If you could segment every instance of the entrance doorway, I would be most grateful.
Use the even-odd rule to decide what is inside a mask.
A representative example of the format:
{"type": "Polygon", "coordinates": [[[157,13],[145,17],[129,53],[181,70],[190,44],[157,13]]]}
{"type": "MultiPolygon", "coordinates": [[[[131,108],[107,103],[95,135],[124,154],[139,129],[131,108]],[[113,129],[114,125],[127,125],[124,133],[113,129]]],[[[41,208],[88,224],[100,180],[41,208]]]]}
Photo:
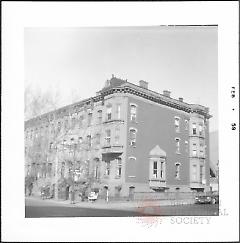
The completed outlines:
{"type": "Polygon", "coordinates": [[[134,198],[135,187],[134,186],[130,186],[129,189],[129,199],[131,200],[135,199],[134,198]]]}
{"type": "Polygon", "coordinates": [[[70,199],[69,198],[69,190],[70,186],[66,186],[66,191],[65,189],[66,195],[65,193],[66,197],[66,200],[70,199]]]}

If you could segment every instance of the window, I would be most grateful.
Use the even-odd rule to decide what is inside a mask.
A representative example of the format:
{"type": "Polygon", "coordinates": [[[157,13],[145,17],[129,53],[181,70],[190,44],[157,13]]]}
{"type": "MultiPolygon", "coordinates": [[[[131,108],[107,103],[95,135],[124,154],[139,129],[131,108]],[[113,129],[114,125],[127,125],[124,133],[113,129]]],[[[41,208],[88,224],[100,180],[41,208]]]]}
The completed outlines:
{"type": "Polygon", "coordinates": [[[176,153],[180,153],[180,139],[179,138],[175,138],[176,146],[176,153]]]}
{"type": "Polygon", "coordinates": [[[79,128],[81,128],[82,127],[84,118],[82,114],[79,118],[79,128]]]}
{"type": "Polygon", "coordinates": [[[107,130],[106,131],[106,135],[105,139],[106,145],[110,145],[111,141],[111,130],[109,129],[107,130]]]}
{"type": "Polygon", "coordinates": [[[195,149],[193,149],[192,154],[193,157],[196,157],[197,155],[197,150],[195,149]]]}
{"type": "Polygon", "coordinates": [[[121,105],[119,104],[117,104],[116,111],[116,118],[119,119],[120,119],[120,114],[121,116],[120,112],[121,114],[121,105]]]}
{"type": "Polygon", "coordinates": [[[117,158],[117,177],[121,177],[122,171],[122,159],[121,158],[117,158]]]}
{"type": "Polygon", "coordinates": [[[130,145],[132,146],[136,146],[136,136],[137,130],[134,128],[130,128],[130,145]]]}
{"type": "Polygon", "coordinates": [[[82,144],[83,140],[83,138],[82,137],[78,137],[78,144],[82,144]]]}
{"type": "Polygon", "coordinates": [[[53,148],[53,142],[50,142],[49,147],[50,150],[54,149],[53,148]]]}
{"type": "Polygon", "coordinates": [[[76,123],[76,118],[72,116],[71,121],[71,125],[72,129],[75,127],[76,123]]]}
{"type": "Polygon", "coordinates": [[[54,122],[53,124],[52,122],[51,127],[51,134],[54,134],[55,132],[54,122]]]}
{"type": "Polygon", "coordinates": [[[203,136],[203,125],[201,124],[199,124],[199,136],[203,136]]]}
{"type": "Polygon", "coordinates": [[[108,160],[106,163],[106,168],[105,175],[108,176],[110,175],[110,163],[108,160]]]}
{"type": "Polygon", "coordinates": [[[180,132],[180,118],[179,117],[175,117],[175,130],[176,132],[180,132]]]}
{"type": "Polygon", "coordinates": [[[164,177],[164,162],[161,161],[160,166],[160,176],[162,180],[164,177]]]}
{"type": "Polygon", "coordinates": [[[45,177],[46,179],[47,171],[46,163],[43,163],[42,166],[42,176],[44,179],[45,177]]]}
{"type": "Polygon", "coordinates": [[[102,121],[102,110],[99,110],[98,113],[98,123],[100,124],[102,121]]]}
{"type": "Polygon", "coordinates": [[[188,142],[189,141],[185,141],[185,150],[188,154],[189,149],[188,151],[188,145],[189,147],[188,142]]]}
{"type": "Polygon", "coordinates": [[[157,161],[154,161],[153,164],[153,174],[155,177],[156,179],[157,177],[157,161]]]}
{"type": "Polygon", "coordinates": [[[198,166],[194,165],[192,167],[192,180],[195,181],[197,180],[197,167],[198,166]]]}
{"type": "Polygon", "coordinates": [[[68,129],[68,119],[65,119],[64,122],[64,129],[68,129]]]}
{"type": "Polygon", "coordinates": [[[92,113],[88,113],[88,126],[91,126],[92,118],[92,113]]]}
{"type": "Polygon", "coordinates": [[[40,178],[41,174],[40,164],[38,163],[36,166],[36,170],[37,178],[40,178]]]}
{"type": "Polygon", "coordinates": [[[87,144],[90,149],[91,146],[91,135],[88,135],[87,138],[87,144]]]}
{"type": "Polygon", "coordinates": [[[62,148],[65,149],[66,149],[66,140],[63,140],[62,144],[62,148]]]}
{"type": "Polygon", "coordinates": [[[120,133],[120,127],[118,126],[116,126],[115,131],[115,143],[118,144],[119,143],[120,133]]]}
{"type": "Polygon", "coordinates": [[[200,157],[204,157],[204,153],[203,150],[200,150],[199,153],[200,157]]]}
{"type": "Polygon", "coordinates": [[[61,128],[61,122],[58,122],[58,124],[57,131],[60,132],[61,128]]]}
{"type": "Polygon", "coordinates": [[[137,106],[133,104],[131,104],[130,107],[130,120],[132,121],[136,121],[137,110],[137,106]]]}
{"type": "Polygon", "coordinates": [[[61,170],[60,174],[61,172],[61,177],[64,177],[65,171],[65,162],[62,162],[60,172],[61,170]]]}
{"type": "Polygon", "coordinates": [[[35,131],[35,137],[37,138],[39,134],[38,133],[38,128],[36,128],[35,131]]]}
{"type": "Polygon", "coordinates": [[[196,124],[194,122],[192,125],[192,134],[195,135],[197,134],[196,128],[196,124]]]}
{"type": "Polygon", "coordinates": [[[109,106],[107,108],[107,120],[111,120],[112,118],[112,108],[113,107],[109,106]]]}
{"type": "Polygon", "coordinates": [[[98,163],[96,163],[95,168],[95,179],[99,179],[99,167],[98,163]]]}
{"type": "Polygon", "coordinates": [[[52,173],[52,163],[48,163],[47,173],[48,177],[51,177],[52,173]]]}
{"type": "Polygon", "coordinates": [[[96,135],[96,144],[100,144],[100,134],[98,132],[96,135]]]}
{"type": "Polygon", "coordinates": [[[204,174],[203,169],[204,168],[203,165],[200,165],[200,181],[202,184],[203,178],[203,172],[204,174]]]}
{"type": "Polygon", "coordinates": [[[175,177],[176,179],[180,179],[180,163],[176,163],[175,166],[175,177]]]}
{"type": "Polygon", "coordinates": [[[188,130],[189,124],[188,120],[185,120],[185,130],[188,130]]]}

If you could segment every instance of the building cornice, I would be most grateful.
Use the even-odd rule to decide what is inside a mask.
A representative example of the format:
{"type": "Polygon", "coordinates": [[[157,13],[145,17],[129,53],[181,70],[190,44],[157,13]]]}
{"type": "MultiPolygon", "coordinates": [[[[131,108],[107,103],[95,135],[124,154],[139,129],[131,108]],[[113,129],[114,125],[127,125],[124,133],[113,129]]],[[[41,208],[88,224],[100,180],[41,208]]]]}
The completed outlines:
{"type": "Polygon", "coordinates": [[[25,128],[33,125],[37,125],[43,122],[50,122],[53,120],[67,116],[70,116],[75,113],[86,109],[92,108],[94,103],[102,101],[104,103],[104,97],[112,94],[121,93],[126,93],[135,95],[151,101],[159,104],[189,113],[196,113],[202,115],[208,119],[212,117],[209,113],[209,108],[196,104],[189,104],[185,102],[174,99],[170,97],[167,97],[154,91],[144,88],[128,82],[126,82],[121,85],[117,87],[113,87],[108,89],[104,89],[98,92],[96,96],[68,105],[47,113],[41,115],[26,121],[25,122],[25,128]]]}

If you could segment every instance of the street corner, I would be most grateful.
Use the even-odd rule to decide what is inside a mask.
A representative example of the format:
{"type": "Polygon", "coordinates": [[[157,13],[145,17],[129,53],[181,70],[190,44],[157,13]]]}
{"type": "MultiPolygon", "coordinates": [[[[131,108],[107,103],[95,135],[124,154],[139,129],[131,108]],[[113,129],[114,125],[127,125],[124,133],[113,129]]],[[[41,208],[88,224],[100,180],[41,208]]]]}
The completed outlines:
{"type": "Polygon", "coordinates": [[[141,201],[137,204],[137,206],[136,211],[138,212],[137,223],[142,225],[143,226],[148,228],[156,226],[162,223],[161,211],[161,207],[159,204],[158,206],[154,205],[154,203],[146,199],[141,201]]]}

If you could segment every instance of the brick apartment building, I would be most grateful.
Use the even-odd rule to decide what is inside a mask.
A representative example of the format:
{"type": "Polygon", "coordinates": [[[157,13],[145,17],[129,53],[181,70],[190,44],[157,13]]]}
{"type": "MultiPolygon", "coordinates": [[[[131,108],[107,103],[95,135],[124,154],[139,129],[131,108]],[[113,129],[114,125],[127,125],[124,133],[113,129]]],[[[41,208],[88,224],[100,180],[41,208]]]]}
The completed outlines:
{"type": "Polygon", "coordinates": [[[84,182],[87,178],[93,181],[92,187],[98,187],[101,191],[108,190],[110,196],[126,196],[131,195],[135,192],[166,191],[180,191],[187,192],[195,190],[209,190],[209,118],[209,108],[196,104],[188,104],[181,98],[175,99],[170,96],[170,92],[166,90],[161,94],[148,89],[148,83],[142,80],[136,85],[124,80],[112,76],[111,80],[107,80],[103,89],[97,92],[95,96],[34,118],[25,122],[25,167],[26,175],[32,175],[36,178],[35,187],[48,183],[56,187],[61,179],[71,177],[76,182],[84,182]]]}

